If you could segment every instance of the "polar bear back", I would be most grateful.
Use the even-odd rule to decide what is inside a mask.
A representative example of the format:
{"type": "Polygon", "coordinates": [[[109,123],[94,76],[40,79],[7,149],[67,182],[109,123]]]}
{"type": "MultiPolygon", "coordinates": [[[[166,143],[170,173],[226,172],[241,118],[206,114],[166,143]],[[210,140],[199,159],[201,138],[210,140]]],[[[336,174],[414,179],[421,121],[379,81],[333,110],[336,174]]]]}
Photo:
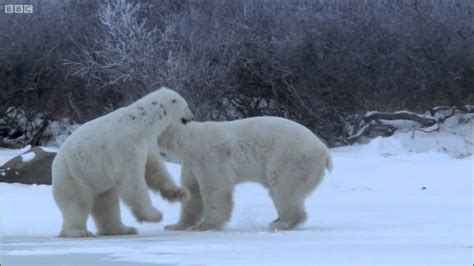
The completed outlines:
{"type": "Polygon", "coordinates": [[[174,126],[165,131],[159,138],[160,148],[175,155],[184,161],[195,163],[202,162],[231,167],[235,173],[241,177],[247,177],[251,179],[265,176],[272,167],[268,167],[271,163],[278,164],[287,163],[289,167],[302,168],[302,169],[314,167],[321,169],[325,169],[330,158],[329,152],[326,146],[320,141],[318,137],[305,127],[295,122],[286,119],[275,117],[256,117],[226,122],[193,122],[185,126],[174,126]]]}
{"type": "Polygon", "coordinates": [[[194,132],[199,132],[199,137],[207,139],[206,143],[227,143],[230,145],[246,146],[253,147],[261,152],[269,152],[276,149],[280,149],[284,148],[288,152],[295,150],[301,152],[307,150],[323,150],[327,149],[318,137],[307,128],[293,121],[277,117],[256,117],[226,122],[192,122],[185,131],[194,132]],[[196,128],[196,130],[191,129],[196,128]]]}

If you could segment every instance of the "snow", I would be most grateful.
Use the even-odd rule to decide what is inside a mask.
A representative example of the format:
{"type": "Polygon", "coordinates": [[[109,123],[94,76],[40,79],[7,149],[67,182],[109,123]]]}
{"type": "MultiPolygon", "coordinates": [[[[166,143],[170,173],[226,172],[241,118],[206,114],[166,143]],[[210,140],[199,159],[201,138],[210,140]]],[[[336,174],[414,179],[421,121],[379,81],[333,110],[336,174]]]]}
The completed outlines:
{"type": "Polygon", "coordinates": [[[8,161],[14,157],[24,153],[30,150],[31,148],[30,144],[22,149],[10,149],[0,148],[0,166],[4,164],[8,161]]]}
{"type": "Polygon", "coordinates": [[[383,121],[387,124],[395,126],[399,128],[394,135],[388,138],[384,137],[380,137],[373,139],[362,148],[363,152],[382,155],[402,155],[408,153],[442,152],[454,158],[460,158],[472,156],[474,149],[474,114],[470,113],[469,114],[458,113],[447,119],[437,128],[438,124],[431,127],[421,129],[413,127],[417,122],[409,121],[383,121]]]}
{"type": "Polygon", "coordinates": [[[25,153],[21,155],[22,160],[23,162],[27,162],[33,160],[35,158],[36,154],[33,152],[27,152],[29,153],[25,153]]]}
{"type": "MultiPolygon", "coordinates": [[[[328,174],[322,184],[306,201],[309,220],[297,230],[285,232],[271,232],[266,229],[268,225],[277,215],[266,190],[257,184],[249,183],[239,185],[235,191],[234,198],[235,206],[231,220],[224,230],[208,232],[168,232],[163,230],[164,225],[176,222],[179,216],[179,204],[169,204],[156,195],[152,195],[154,203],[164,214],[164,221],[158,224],[138,224],[128,210],[122,205],[122,216],[125,224],[137,227],[139,236],[125,236],[99,237],[89,239],[56,239],[61,225],[61,216],[54,203],[50,186],[40,185],[0,184],[1,202],[2,265],[31,264],[63,264],[67,263],[113,265],[156,264],[206,264],[210,265],[247,264],[273,265],[277,264],[346,265],[472,265],[473,202],[472,187],[474,162],[472,156],[455,157],[436,149],[414,149],[411,143],[404,143],[401,135],[374,141],[368,144],[331,149],[335,166],[333,174],[328,174]]],[[[0,163],[20,153],[19,150],[0,150],[0,163]]],[[[176,164],[166,164],[177,180],[180,172],[180,166],[176,164]]],[[[88,225],[91,232],[96,230],[90,218],[88,225]]]]}
{"type": "Polygon", "coordinates": [[[40,147],[43,151],[53,153],[57,153],[59,149],[58,148],[50,147],[40,147]]]}

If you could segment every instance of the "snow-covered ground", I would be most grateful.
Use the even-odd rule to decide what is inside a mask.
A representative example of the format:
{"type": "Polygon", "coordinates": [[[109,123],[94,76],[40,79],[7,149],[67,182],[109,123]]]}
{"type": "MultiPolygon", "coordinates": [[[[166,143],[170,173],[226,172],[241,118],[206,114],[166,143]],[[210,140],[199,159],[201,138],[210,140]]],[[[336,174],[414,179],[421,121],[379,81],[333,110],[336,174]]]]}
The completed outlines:
{"type": "MultiPolygon", "coordinates": [[[[163,230],[163,226],[178,221],[179,205],[163,202],[158,195],[153,195],[154,203],[165,213],[164,221],[159,224],[138,224],[123,206],[122,216],[125,223],[138,227],[139,236],[98,237],[89,239],[60,239],[55,237],[60,230],[61,218],[53,200],[50,186],[34,186],[0,183],[1,199],[1,265],[94,265],[122,265],[145,264],[163,265],[178,264],[203,264],[224,265],[228,264],[355,265],[472,265],[473,177],[473,156],[458,158],[436,151],[411,152],[404,147],[403,138],[395,137],[375,140],[366,145],[331,149],[335,166],[333,173],[327,175],[323,183],[306,202],[309,220],[297,230],[285,232],[267,232],[267,225],[277,216],[266,191],[257,184],[240,184],[235,191],[235,206],[231,221],[222,232],[168,232],[163,230]]],[[[16,150],[0,150],[0,164],[22,151],[16,150]]],[[[177,180],[180,172],[179,165],[167,164],[177,180]]],[[[95,230],[93,223],[89,220],[89,229],[95,230]]]]}

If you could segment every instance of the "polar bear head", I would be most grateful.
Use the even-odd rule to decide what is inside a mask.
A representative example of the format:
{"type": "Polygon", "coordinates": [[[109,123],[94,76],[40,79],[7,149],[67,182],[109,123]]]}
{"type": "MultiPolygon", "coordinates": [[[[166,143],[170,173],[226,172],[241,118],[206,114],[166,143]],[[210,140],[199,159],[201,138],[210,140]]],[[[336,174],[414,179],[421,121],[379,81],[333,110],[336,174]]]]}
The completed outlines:
{"type": "Polygon", "coordinates": [[[138,100],[135,104],[135,108],[144,116],[153,121],[166,119],[170,124],[185,124],[193,119],[193,115],[185,99],[178,93],[170,89],[162,87],[162,88],[155,91],[138,100]],[[146,114],[150,112],[150,116],[146,114]]]}
{"type": "Polygon", "coordinates": [[[174,91],[170,89],[165,88],[161,88],[158,92],[160,93],[161,105],[162,103],[161,107],[164,113],[169,119],[172,124],[180,123],[185,124],[193,119],[193,114],[189,107],[187,102],[181,95],[174,91]]]}

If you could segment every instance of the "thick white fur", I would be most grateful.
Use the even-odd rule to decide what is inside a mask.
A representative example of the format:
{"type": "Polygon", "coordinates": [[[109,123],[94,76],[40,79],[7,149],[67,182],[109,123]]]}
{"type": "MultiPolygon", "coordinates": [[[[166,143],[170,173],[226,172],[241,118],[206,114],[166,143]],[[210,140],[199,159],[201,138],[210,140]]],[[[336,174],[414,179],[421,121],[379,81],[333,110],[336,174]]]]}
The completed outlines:
{"type": "Polygon", "coordinates": [[[185,100],[174,91],[163,88],[142,98],[130,105],[88,122],[81,126],[65,141],[55,158],[52,166],[53,192],[54,198],[63,216],[63,225],[59,237],[85,237],[94,236],[86,228],[87,217],[91,212],[98,229],[98,234],[107,235],[136,234],[136,229],[122,224],[120,214],[119,197],[125,202],[139,221],[159,222],[162,218],[162,213],[153,206],[150,200],[147,187],[159,192],[165,198],[169,200],[181,199],[184,195],[183,191],[175,185],[160,158],[156,138],[169,124],[184,123],[193,117],[185,100]]]}
{"type": "Polygon", "coordinates": [[[326,168],[332,170],[332,162],[328,148],[309,130],[296,122],[276,117],[258,117],[226,122],[193,122],[186,126],[174,125],[167,128],[159,137],[159,147],[164,151],[173,154],[183,161],[181,185],[189,191],[189,197],[182,202],[181,217],[177,224],[164,227],[168,230],[198,230],[219,229],[230,218],[232,206],[232,194],[234,186],[239,182],[254,181],[268,187],[279,217],[271,223],[270,228],[278,230],[288,230],[305,221],[304,199],[321,183],[326,168]]]}

